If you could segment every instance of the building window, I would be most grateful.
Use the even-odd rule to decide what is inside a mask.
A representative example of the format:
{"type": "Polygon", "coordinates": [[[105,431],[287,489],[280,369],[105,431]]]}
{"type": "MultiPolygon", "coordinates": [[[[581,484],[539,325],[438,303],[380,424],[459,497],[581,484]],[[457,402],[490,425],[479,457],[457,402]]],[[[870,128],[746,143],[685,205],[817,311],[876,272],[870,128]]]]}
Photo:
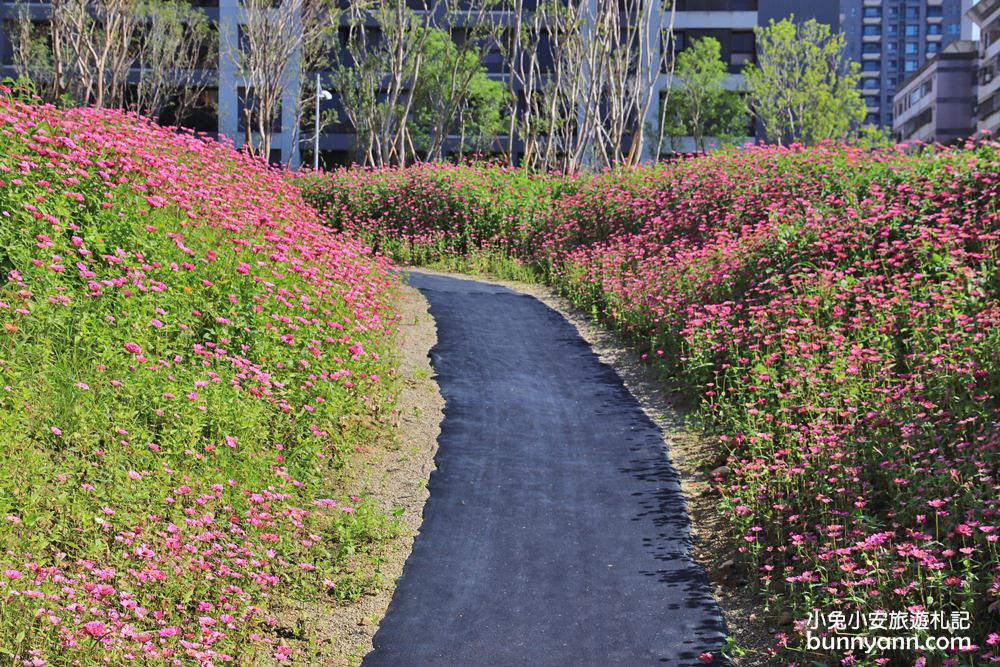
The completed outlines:
{"type": "Polygon", "coordinates": [[[928,55],[937,53],[940,49],[940,42],[928,42],[926,45],[926,51],[928,55]]]}
{"type": "Polygon", "coordinates": [[[730,64],[741,69],[744,64],[748,62],[755,62],[756,49],[754,33],[749,31],[735,31],[730,34],[730,64]]]}
{"type": "Polygon", "coordinates": [[[919,36],[919,26],[912,24],[907,24],[905,27],[905,36],[909,37],[919,36]]]}
{"type": "Polygon", "coordinates": [[[957,23],[950,23],[947,27],[947,33],[950,35],[960,35],[961,31],[961,26],[957,23]]]}
{"type": "Polygon", "coordinates": [[[875,72],[880,71],[880,67],[878,61],[872,60],[865,60],[862,65],[862,71],[867,72],[875,72]]]}
{"type": "Polygon", "coordinates": [[[870,90],[875,90],[880,88],[880,82],[879,78],[875,77],[873,78],[866,78],[863,83],[863,89],[870,90]]]}
{"type": "Polygon", "coordinates": [[[904,65],[904,73],[910,73],[915,71],[918,67],[918,61],[915,59],[906,59],[904,65]]]}
{"type": "Polygon", "coordinates": [[[879,18],[882,16],[882,12],[881,7],[865,7],[863,10],[863,16],[866,18],[879,18]]]}
{"type": "Polygon", "coordinates": [[[877,24],[872,25],[867,25],[863,26],[863,35],[868,36],[881,36],[881,25],[877,24]]]}
{"type": "Polygon", "coordinates": [[[899,19],[899,8],[896,6],[892,6],[889,8],[888,15],[889,19],[899,19]]]}
{"type": "Polygon", "coordinates": [[[918,44],[915,42],[905,42],[905,54],[910,55],[916,55],[918,52],[918,44]]]}
{"type": "Polygon", "coordinates": [[[886,42],[886,49],[888,54],[894,54],[898,53],[898,42],[886,42]]]}
{"type": "Polygon", "coordinates": [[[879,107],[879,98],[876,96],[864,96],[864,102],[867,107],[879,107]]]}
{"type": "Polygon", "coordinates": [[[868,42],[863,45],[863,53],[868,54],[878,54],[881,50],[879,44],[872,42],[868,42]]]}
{"type": "Polygon", "coordinates": [[[943,7],[939,5],[937,6],[929,6],[927,9],[927,14],[926,14],[928,18],[937,18],[943,16],[943,7]]]}
{"type": "Polygon", "coordinates": [[[920,14],[920,8],[917,6],[911,5],[906,8],[906,18],[911,19],[919,18],[920,14]]]}
{"type": "Polygon", "coordinates": [[[877,125],[879,122],[879,117],[877,113],[869,113],[866,117],[866,123],[868,124],[877,125]]]}
{"type": "Polygon", "coordinates": [[[927,29],[927,35],[941,35],[943,33],[941,24],[928,24],[927,29]]]}
{"type": "Polygon", "coordinates": [[[896,24],[890,24],[887,29],[887,34],[892,37],[898,36],[899,32],[899,26],[896,24]]]}

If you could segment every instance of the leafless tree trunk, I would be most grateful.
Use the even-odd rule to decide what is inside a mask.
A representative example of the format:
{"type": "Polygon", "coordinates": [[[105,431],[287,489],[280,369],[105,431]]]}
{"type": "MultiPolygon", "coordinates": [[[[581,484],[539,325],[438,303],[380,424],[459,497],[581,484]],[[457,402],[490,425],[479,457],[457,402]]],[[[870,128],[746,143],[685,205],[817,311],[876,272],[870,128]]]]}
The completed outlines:
{"type": "Polygon", "coordinates": [[[189,3],[161,0],[52,0],[47,33],[32,24],[26,3],[18,8],[17,28],[12,41],[15,64],[19,72],[33,78],[43,91],[43,98],[58,102],[65,92],[78,104],[92,104],[99,107],[129,107],[141,113],[153,114],[159,109],[170,91],[187,91],[180,99],[197,97],[206,84],[195,79],[194,68],[202,51],[214,56],[209,40],[210,29],[205,14],[190,7],[189,3]],[[137,68],[135,96],[128,95],[129,76],[137,68]]]}
{"type": "Polygon", "coordinates": [[[538,140],[537,127],[541,105],[539,90],[541,79],[540,49],[544,28],[544,12],[537,10],[530,12],[524,8],[524,0],[512,0],[513,23],[507,35],[504,53],[506,69],[509,73],[508,86],[510,109],[507,150],[509,164],[513,167],[516,142],[520,139],[523,143],[522,166],[529,167],[535,166],[538,140]]]}
{"type": "Polygon", "coordinates": [[[516,139],[524,141],[524,165],[530,168],[573,172],[585,167],[596,168],[633,164],[640,159],[646,138],[645,120],[656,97],[656,82],[668,58],[660,43],[671,44],[674,18],[673,0],[542,0],[534,13],[524,11],[522,1],[513,0],[513,30],[507,42],[506,54],[512,96],[520,89],[526,101],[517,118],[511,117],[507,153],[512,156],[516,139]],[[549,42],[543,54],[537,46],[544,36],[549,42]],[[662,29],[662,20],[668,16],[666,31],[662,29]],[[551,66],[542,67],[550,59],[551,66]]]}
{"type": "MultiPolygon", "coordinates": [[[[425,46],[429,33],[423,29],[422,19],[411,10],[405,0],[383,0],[374,14],[382,31],[382,37],[388,57],[385,64],[388,83],[385,92],[385,102],[377,107],[379,111],[376,124],[378,145],[381,153],[381,164],[406,164],[406,144],[402,140],[406,133],[413,98],[412,93],[419,75],[425,46]]],[[[423,1],[423,10],[433,14],[440,8],[438,2],[423,1]]]]}
{"type": "MultiPolygon", "coordinates": [[[[278,5],[269,0],[243,0],[243,20],[241,28],[241,43],[227,43],[226,47],[238,64],[238,71],[245,93],[245,102],[250,108],[254,131],[250,149],[254,154],[269,156],[273,140],[273,126],[281,114],[283,93],[291,84],[294,77],[299,81],[296,98],[296,119],[302,113],[301,94],[305,83],[299,73],[305,69],[328,34],[332,23],[328,15],[333,4],[322,0],[284,0],[278,5]]],[[[297,136],[298,121],[288,131],[297,136]]]]}
{"type": "MultiPolygon", "coordinates": [[[[336,53],[332,80],[345,114],[357,132],[359,149],[365,164],[405,164],[414,152],[406,124],[412,109],[412,92],[420,74],[424,50],[428,36],[425,19],[414,11],[406,0],[358,0],[351,3],[347,11],[346,42],[336,53]]],[[[441,0],[425,0],[420,8],[430,17],[439,11],[441,0]]]]}
{"type": "Polygon", "coordinates": [[[136,48],[135,64],[140,71],[135,94],[134,107],[138,113],[150,116],[157,115],[173,97],[175,123],[179,124],[209,84],[209,80],[198,72],[204,65],[203,60],[211,61],[217,59],[218,45],[206,15],[184,3],[162,2],[156,0],[144,3],[144,18],[136,48]]]}
{"type": "Polygon", "coordinates": [[[674,0],[670,0],[670,9],[668,27],[662,34],[663,53],[661,55],[661,62],[666,63],[667,67],[668,86],[664,88],[664,93],[659,102],[661,106],[658,116],[657,139],[655,150],[655,160],[659,160],[666,131],[666,116],[671,88],[673,83],[676,63],[676,46],[674,38],[674,24],[676,13],[674,0]]]}

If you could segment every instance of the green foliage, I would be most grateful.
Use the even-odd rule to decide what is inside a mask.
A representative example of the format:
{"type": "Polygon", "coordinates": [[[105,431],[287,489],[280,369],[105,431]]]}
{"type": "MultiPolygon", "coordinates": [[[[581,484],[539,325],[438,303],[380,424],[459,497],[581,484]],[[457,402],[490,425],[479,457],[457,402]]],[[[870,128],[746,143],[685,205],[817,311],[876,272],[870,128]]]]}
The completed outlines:
{"type": "Polygon", "coordinates": [[[38,99],[37,87],[33,81],[26,75],[22,74],[15,78],[8,77],[0,81],[0,86],[9,89],[8,97],[22,102],[31,102],[38,99]]]}
{"type": "Polygon", "coordinates": [[[728,69],[721,57],[720,43],[710,36],[694,41],[691,47],[678,54],[674,78],[675,84],[669,96],[665,116],[668,129],[666,134],[672,138],[693,136],[696,150],[705,151],[705,137],[715,137],[724,143],[746,133],[747,111],[739,91],[726,89],[724,85],[728,75],[728,69]]]}
{"type": "Polygon", "coordinates": [[[416,147],[425,152],[434,148],[434,132],[459,135],[462,140],[461,150],[484,149],[494,137],[503,131],[501,113],[506,97],[505,86],[489,78],[476,50],[459,48],[444,30],[428,27],[420,72],[413,95],[413,109],[410,120],[410,132],[416,147]]]}
{"type": "Polygon", "coordinates": [[[812,144],[825,140],[844,140],[854,135],[865,117],[865,107],[859,91],[860,68],[857,62],[848,62],[844,56],[845,39],[842,33],[832,34],[829,26],[811,19],[803,23],[795,23],[794,16],[776,23],[772,19],[769,26],[756,28],[758,63],[747,65],[744,70],[750,108],[762,124],[768,140],[779,144],[788,141],[812,144]]]}

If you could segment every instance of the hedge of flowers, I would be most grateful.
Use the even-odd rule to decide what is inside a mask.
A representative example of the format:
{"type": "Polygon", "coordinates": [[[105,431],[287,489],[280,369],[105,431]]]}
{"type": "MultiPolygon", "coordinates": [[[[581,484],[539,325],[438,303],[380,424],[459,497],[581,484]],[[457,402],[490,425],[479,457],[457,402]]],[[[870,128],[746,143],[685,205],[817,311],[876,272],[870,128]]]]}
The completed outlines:
{"type": "MultiPolygon", "coordinates": [[[[773,148],[721,153],[659,167],[571,178],[552,176],[512,199],[507,224],[479,223],[479,201],[469,201],[468,192],[501,192],[506,174],[498,168],[341,172],[310,180],[305,192],[326,207],[332,224],[376,234],[405,260],[442,259],[465,253],[490,253],[493,265],[529,266],[583,306],[634,337],[642,357],[661,367],[698,399],[700,421],[729,459],[716,477],[722,509],[736,533],[744,565],[760,586],[771,610],[789,612],[795,622],[778,636],[780,661],[802,664],[903,665],[967,665],[1000,662],[1000,478],[1000,191],[1000,145],[988,142],[960,149],[912,154],[837,146],[773,148]],[[969,621],[971,628],[950,632],[973,640],[963,649],[810,650],[804,639],[818,613],[865,620],[901,612],[917,629],[861,628],[862,636],[950,636],[939,625],[969,621]]],[[[814,635],[834,632],[821,624],[814,635]]]]}
{"type": "Polygon", "coordinates": [[[0,88],[0,465],[0,662],[12,664],[246,664],[295,657],[276,628],[276,612],[288,597],[359,596],[371,577],[351,570],[359,553],[395,528],[371,501],[351,496],[337,481],[355,450],[384,436],[391,389],[388,351],[396,322],[393,273],[360,242],[331,233],[283,175],[214,141],[168,131],[119,113],[25,105],[0,88]]]}

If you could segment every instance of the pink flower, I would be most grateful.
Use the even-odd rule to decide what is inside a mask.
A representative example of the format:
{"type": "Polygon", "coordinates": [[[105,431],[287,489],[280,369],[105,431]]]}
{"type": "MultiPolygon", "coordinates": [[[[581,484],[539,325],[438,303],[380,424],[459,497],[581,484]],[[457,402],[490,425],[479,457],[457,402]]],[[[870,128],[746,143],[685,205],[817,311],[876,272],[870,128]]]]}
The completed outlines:
{"type": "Polygon", "coordinates": [[[138,355],[142,354],[142,349],[138,344],[131,342],[124,344],[124,349],[128,352],[134,355],[138,355]]]}
{"type": "Polygon", "coordinates": [[[99,621],[91,621],[83,625],[83,631],[85,635],[95,638],[102,637],[107,631],[104,623],[99,621]]]}
{"type": "Polygon", "coordinates": [[[63,433],[61,429],[57,427],[53,426],[50,429],[51,433],[58,437],[63,435],[63,433]]]}

